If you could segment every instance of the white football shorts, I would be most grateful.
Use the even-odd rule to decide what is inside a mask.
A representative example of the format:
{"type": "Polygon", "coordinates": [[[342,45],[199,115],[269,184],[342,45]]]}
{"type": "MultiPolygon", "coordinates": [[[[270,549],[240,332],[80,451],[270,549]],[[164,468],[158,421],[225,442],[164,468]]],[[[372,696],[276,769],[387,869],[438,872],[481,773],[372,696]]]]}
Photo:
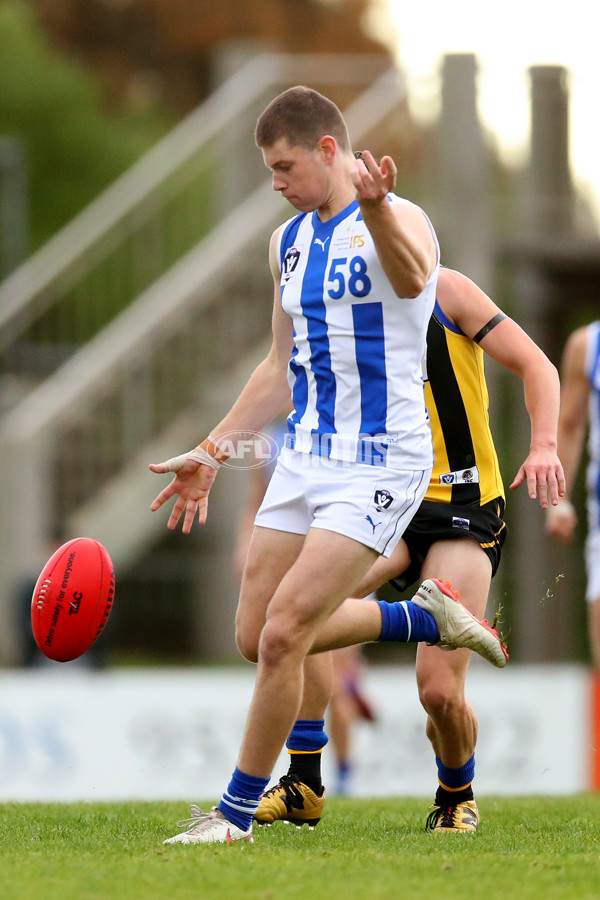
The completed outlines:
{"type": "Polygon", "coordinates": [[[296,451],[284,447],[279,455],[278,462],[255,520],[257,526],[298,534],[306,534],[310,527],[321,528],[347,536],[371,548],[385,557],[389,557],[422,501],[429,483],[431,469],[408,471],[347,462],[296,451]]]}
{"type": "Polygon", "coordinates": [[[595,529],[588,534],[585,543],[585,559],[587,579],[586,594],[586,599],[589,604],[600,597],[600,530],[595,529]]]}

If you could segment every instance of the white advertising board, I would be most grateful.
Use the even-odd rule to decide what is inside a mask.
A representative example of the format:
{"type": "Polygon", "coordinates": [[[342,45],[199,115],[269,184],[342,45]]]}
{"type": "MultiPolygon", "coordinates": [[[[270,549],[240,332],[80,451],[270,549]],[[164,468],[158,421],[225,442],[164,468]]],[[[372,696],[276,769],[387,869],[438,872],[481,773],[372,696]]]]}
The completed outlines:
{"type": "MultiPolygon", "coordinates": [[[[55,667],[28,671],[4,671],[0,676],[0,800],[58,800],[181,799],[187,801],[216,801],[228,782],[233,769],[253,687],[254,669],[163,669],[92,671],[83,669],[55,667]]],[[[584,668],[555,666],[526,667],[512,666],[499,672],[474,659],[468,681],[468,696],[478,715],[480,728],[476,760],[476,794],[560,794],[585,790],[589,783],[588,674],[584,668]]],[[[433,753],[424,733],[425,717],[417,698],[413,669],[409,667],[376,667],[366,669],[365,688],[378,714],[375,724],[361,723],[354,732],[355,792],[359,796],[395,795],[432,796],[437,783],[433,753]]],[[[324,781],[333,785],[333,749],[329,745],[324,754],[324,781]]],[[[283,752],[275,776],[287,771],[287,756],[283,752]]]]}

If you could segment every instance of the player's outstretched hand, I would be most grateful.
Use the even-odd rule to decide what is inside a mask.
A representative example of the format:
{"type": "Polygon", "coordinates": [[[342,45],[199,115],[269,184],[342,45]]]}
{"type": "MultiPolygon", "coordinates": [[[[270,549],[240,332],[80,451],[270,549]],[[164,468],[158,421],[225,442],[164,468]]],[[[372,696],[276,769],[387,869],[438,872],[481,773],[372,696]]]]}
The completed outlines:
{"type": "Polygon", "coordinates": [[[370,151],[366,150],[361,152],[361,158],[355,160],[355,167],[352,174],[353,182],[356,189],[356,198],[361,206],[375,206],[382,202],[389,192],[393,191],[396,183],[397,169],[393,159],[389,156],[384,156],[378,164],[370,151]]]}
{"type": "Polygon", "coordinates": [[[186,453],[161,463],[149,465],[150,470],[158,474],[174,472],[175,476],[169,485],[160,492],[151,505],[151,510],[156,511],[173,496],[177,498],[167,524],[168,529],[174,530],[183,514],[182,532],[189,535],[196,515],[200,524],[204,524],[207,516],[208,496],[217,473],[216,469],[189,458],[186,453]]]}
{"type": "Polygon", "coordinates": [[[547,509],[550,505],[554,507],[565,494],[566,488],[564,472],[561,462],[554,451],[543,449],[532,449],[519,470],[509,489],[514,490],[526,481],[529,498],[534,499],[539,498],[539,502],[542,509],[547,509]]]}

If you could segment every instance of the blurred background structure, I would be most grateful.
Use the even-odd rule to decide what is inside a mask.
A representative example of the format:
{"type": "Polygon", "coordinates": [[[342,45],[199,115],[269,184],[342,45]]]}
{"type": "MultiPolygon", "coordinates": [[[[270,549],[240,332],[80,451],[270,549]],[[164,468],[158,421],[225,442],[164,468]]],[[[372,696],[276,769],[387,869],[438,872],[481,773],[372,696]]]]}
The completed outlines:
{"type": "MultiPolygon", "coordinates": [[[[268,235],[293,211],[273,190],[252,137],[255,119],[273,95],[295,83],[307,83],[330,96],[344,110],[355,146],[392,154],[399,162],[398,192],[425,207],[437,227],[445,264],[467,273],[528,331],[558,366],[567,332],[599,315],[600,244],[588,202],[574,187],[569,152],[569,73],[561,66],[533,66],[530,71],[531,140],[528,163],[517,169],[503,165],[478,115],[476,54],[448,54],[443,61],[440,117],[429,127],[418,124],[410,113],[404,75],[390,48],[369,35],[364,22],[376,0],[267,0],[263,2],[190,0],[6,0],[0,11],[0,49],[10,64],[0,72],[0,421],[0,478],[0,660],[5,666],[22,664],[26,650],[21,599],[55,545],[80,534],[103,541],[115,561],[118,588],[114,615],[104,638],[109,662],[237,661],[232,632],[237,590],[233,561],[237,516],[247,487],[242,470],[223,471],[211,496],[210,522],[187,537],[166,532],[166,516],[148,509],[161,484],[146,465],[194,446],[221,415],[269,344],[272,285],[267,263],[268,235]]],[[[587,660],[582,549],[551,546],[543,534],[543,515],[523,490],[507,498],[509,537],[492,596],[503,604],[514,659],[525,661],[587,660]]],[[[526,454],[530,433],[519,381],[488,366],[492,424],[507,485],[526,454]]]]}

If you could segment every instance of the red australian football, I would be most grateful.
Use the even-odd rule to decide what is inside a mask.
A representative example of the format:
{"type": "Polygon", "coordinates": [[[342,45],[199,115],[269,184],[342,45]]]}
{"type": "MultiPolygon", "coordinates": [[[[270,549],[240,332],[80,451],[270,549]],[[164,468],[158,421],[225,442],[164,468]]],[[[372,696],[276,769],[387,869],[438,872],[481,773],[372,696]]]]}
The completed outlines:
{"type": "Polygon", "coordinates": [[[33,592],[31,611],[32,630],[37,646],[48,658],[61,662],[73,661],[87,651],[103,631],[111,611],[115,590],[114,572],[111,558],[103,545],[91,538],[79,537],[66,542],[54,552],[43,568],[33,592]]]}

